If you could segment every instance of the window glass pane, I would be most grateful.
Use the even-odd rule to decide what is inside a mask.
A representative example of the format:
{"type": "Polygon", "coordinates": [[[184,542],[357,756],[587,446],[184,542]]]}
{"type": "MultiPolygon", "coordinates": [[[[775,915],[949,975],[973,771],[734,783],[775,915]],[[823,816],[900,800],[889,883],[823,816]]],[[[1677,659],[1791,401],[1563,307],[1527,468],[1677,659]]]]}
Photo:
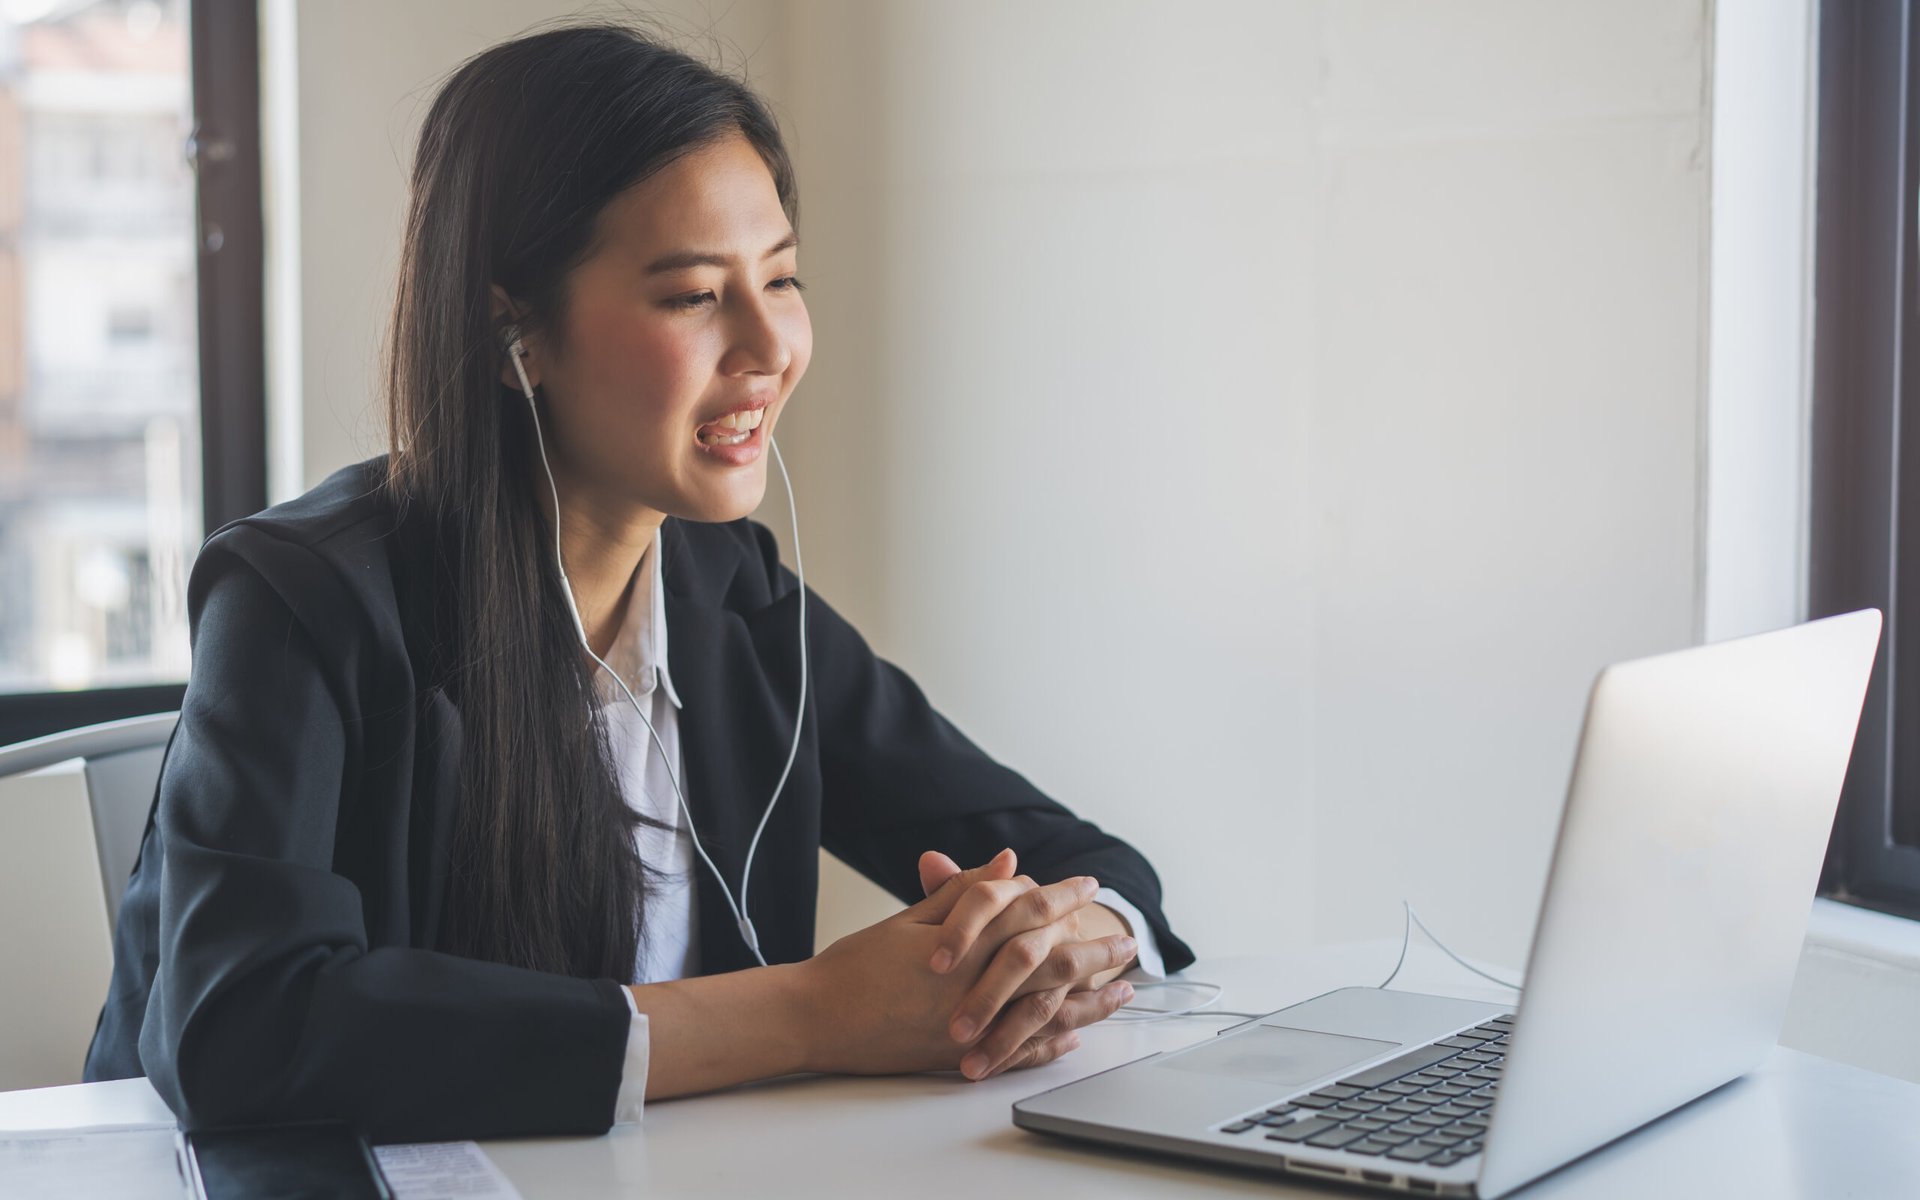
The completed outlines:
{"type": "Polygon", "coordinates": [[[179,0],[0,0],[0,692],[120,686],[186,678],[185,572],[201,533],[193,174],[183,155],[191,114],[186,4],[179,0]]]}

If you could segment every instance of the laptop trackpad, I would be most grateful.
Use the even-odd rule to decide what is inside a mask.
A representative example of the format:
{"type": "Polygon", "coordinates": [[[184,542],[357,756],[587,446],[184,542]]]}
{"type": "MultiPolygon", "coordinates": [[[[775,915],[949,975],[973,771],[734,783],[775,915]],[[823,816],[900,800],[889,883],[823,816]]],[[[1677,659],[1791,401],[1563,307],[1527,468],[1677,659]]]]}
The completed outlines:
{"type": "Polygon", "coordinates": [[[1283,1086],[1291,1086],[1310,1082],[1396,1047],[1399,1043],[1268,1025],[1261,1025],[1196,1049],[1170,1056],[1156,1065],[1166,1068],[1252,1080],[1283,1086]]]}

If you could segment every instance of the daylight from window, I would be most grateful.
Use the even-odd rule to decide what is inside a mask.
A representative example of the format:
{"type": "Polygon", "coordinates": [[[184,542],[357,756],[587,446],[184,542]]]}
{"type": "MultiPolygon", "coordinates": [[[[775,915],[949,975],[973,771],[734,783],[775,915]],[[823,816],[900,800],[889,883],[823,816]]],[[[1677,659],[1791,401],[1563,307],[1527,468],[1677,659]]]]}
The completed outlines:
{"type": "Polygon", "coordinates": [[[183,152],[191,129],[186,4],[168,0],[0,0],[0,693],[137,685],[186,678],[185,573],[201,534],[193,173],[183,152]]]}

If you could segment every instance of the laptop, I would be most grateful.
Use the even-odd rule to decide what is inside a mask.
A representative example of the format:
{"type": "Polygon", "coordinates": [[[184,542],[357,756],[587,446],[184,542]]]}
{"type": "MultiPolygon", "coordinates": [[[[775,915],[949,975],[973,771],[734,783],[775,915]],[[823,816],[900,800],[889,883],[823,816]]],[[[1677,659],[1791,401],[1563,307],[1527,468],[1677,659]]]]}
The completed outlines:
{"type": "Polygon", "coordinates": [[[1190,1047],[1150,1056],[1019,1101],[1012,1119],[1025,1130],[1418,1195],[1499,1198],[1753,1069],[1777,1041],[1880,636],[1881,612],[1870,608],[1770,632],[1612,665],[1592,685],[1519,1004],[1505,1005],[1368,987],[1345,987],[1244,1023],[1190,1047]]]}

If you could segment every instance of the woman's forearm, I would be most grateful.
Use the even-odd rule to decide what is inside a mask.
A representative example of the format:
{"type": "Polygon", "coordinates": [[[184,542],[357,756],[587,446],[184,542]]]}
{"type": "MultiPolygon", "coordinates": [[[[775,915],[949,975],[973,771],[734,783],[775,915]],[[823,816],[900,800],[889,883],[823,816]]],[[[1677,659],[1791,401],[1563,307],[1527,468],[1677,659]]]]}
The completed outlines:
{"type": "Polygon", "coordinates": [[[814,1018],[805,963],[791,963],[651,984],[629,985],[639,1011],[648,1016],[647,1100],[711,1091],[750,1081],[812,1070],[814,1018]]]}
{"type": "MultiPolygon", "coordinates": [[[[838,940],[814,959],[630,987],[637,1009],[648,1016],[647,1101],[700,1093],[799,1072],[893,1073],[956,1068],[965,1047],[951,1039],[945,1017],[978,979],[985,964],[976,961],[968,970],[937,976],[925,967],[939,935],[939,923],[916,906],[838,940]]],[[[1129,931],[1124,917],[1094,902],[1083,909],[1079,930],[1087,940],[1129,931]]],[[[1124,966],[1093,976],[1095,987],[1123,971],[1124,966]]]]}

